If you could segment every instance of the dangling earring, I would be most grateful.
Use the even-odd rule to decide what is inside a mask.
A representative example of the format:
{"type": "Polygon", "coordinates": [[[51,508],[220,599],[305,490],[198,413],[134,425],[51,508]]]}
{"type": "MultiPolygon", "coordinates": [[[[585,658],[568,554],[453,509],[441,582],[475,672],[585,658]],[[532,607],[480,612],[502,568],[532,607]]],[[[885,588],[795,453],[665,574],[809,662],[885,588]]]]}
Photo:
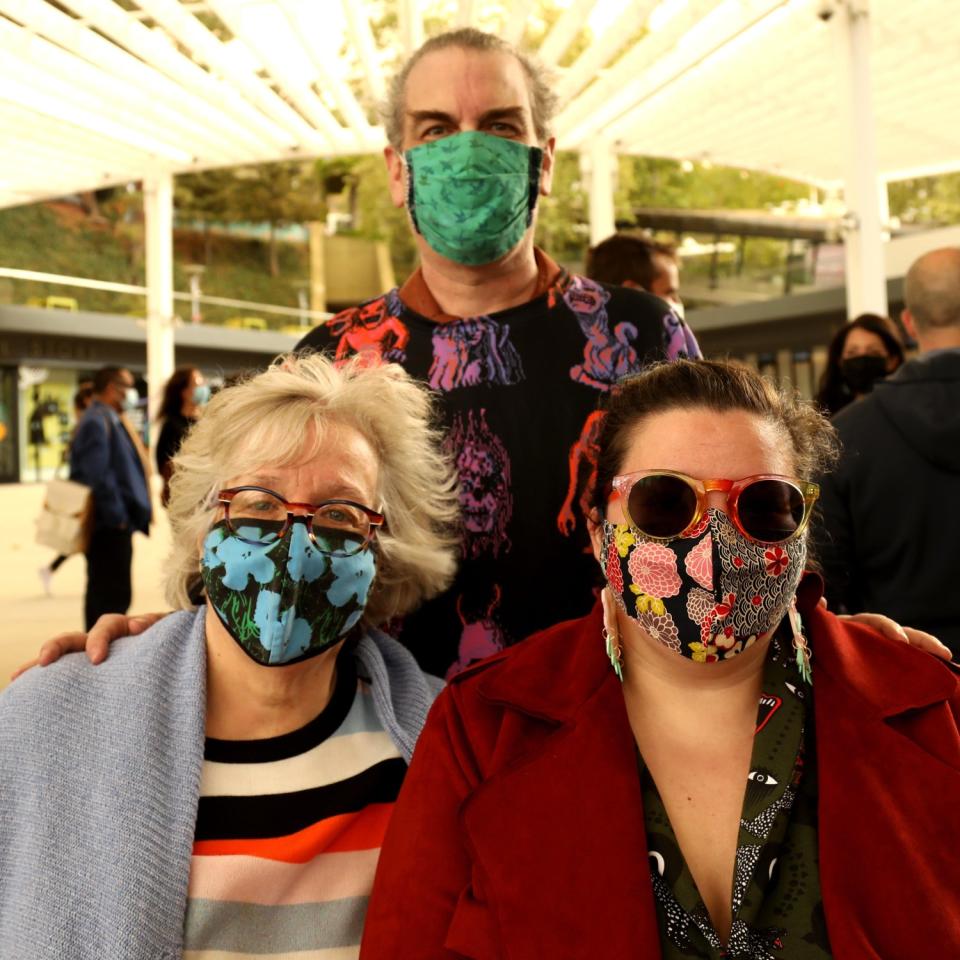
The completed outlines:
{"type": "Polygon", "coordinates": [[[601,592],[601,599],[604,624],[602,633],[605,643],[606,654],[618,679],[623,683],[623,660],[622,647],[620,643],[615,610],[612,598],[608,589],[604,588],[601,592]]]}
{"type": "Polygon", "coordinates": [[[796,607],[795,600],[791,600],[788,613],[793,635],[793,647],[795,652],[796,664],[801,677],[808,685],[812,685],[812,678],[811,663],[812,657],[807,640],[803,633],[802,621],[796,607]]]}

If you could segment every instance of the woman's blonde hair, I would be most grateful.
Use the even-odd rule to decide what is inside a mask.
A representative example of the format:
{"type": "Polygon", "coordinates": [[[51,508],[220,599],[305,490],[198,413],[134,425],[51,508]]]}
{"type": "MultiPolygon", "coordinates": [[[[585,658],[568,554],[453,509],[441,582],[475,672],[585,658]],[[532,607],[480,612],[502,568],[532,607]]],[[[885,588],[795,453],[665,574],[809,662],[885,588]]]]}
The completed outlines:
{"type": "Polygon", "coordinates": [[[320,354],[280,356],[268,369],[217,393],[175,456],[169,510],[174,543],[167,576],[167,598],[177,608],[189,607],[200,580],[199,546],[217,514],[216,493],[234,478],[271,465],[284,466],[322,455],[326,427],[331,424],[352,426],[366,438],[377,456],[379,471],[378,503],[369,505],[384,512],[387,524],[377,533],[377,576],[365,611],[365,622],[373,626],[407,613],[448,586],[456,572],[458,493],[455,471],[442,449],[442,433],[435,427],[432,397],[396,364],[374,364],[358,358],[338,366],[320,354]]]}

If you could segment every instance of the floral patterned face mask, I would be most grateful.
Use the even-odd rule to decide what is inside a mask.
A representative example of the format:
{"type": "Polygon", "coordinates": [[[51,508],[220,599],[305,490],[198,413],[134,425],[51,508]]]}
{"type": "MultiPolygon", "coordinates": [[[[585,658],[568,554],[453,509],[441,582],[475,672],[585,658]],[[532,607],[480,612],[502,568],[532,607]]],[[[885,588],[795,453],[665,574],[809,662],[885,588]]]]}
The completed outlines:
{"type": "Polygon", "coordinates": [[[632,526],[604,521],[603,564],[605,577],[616,600],[625,613],[657,641],[682,656],[704,664],[730,658],[752,645],[756,639],[776,627],[787,612],[801,578],[806,557],[806,543],[802,536],[777,544],[756,543],[742,536],[722,510],[708,509],[692,532],[667,542],[647,538],[632,526]]]}
{"type": "MultiPolygon", "coordinates": [[[[347,634],[361,618],[375,574],[376,554],[370,547],[343,557],[319,551],[303,523],[293,523],[283,538],[271,531],[283,525],[266,521],[239,528],[235,536],[225,521],[214,524],[204,541],[201,574],[209,602],[232,637],[251,658],[262,665],[279,666],[303,660],[323,652],[347,634]]],[[[341,545],[329,537],[327,547],[337,551],[341,545]]]]}

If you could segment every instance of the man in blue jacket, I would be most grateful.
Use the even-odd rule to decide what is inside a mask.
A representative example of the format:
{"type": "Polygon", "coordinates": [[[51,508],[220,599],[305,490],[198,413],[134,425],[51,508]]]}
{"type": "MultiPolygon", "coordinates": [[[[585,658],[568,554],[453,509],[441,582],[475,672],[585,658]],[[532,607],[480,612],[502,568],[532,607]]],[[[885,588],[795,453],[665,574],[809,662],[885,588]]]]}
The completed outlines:
{"type": "Polygon", "coordinates": [[[132,374],[124,368],[106,367],[95,374],[93,400],[81,419],[71,449],[70,462],[71,478],[91,488],[93,493],[94,517],[92,534],[86,554],[87,580],[85,599],[85,625],[88,630],[103,613],[126,613],[131,601],[132,534],[135,530],[147,534],[151,518],[151,503],[141,458],[120,416],[121,412],[136,405],[138,397],[132,374]]]}

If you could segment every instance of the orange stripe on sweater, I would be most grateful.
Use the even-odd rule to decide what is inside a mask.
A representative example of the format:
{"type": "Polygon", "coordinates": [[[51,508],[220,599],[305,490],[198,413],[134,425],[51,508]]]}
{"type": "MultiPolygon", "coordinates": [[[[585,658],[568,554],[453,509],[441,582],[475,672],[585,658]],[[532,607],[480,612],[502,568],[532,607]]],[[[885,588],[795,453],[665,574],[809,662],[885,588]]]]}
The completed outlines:
{"type": "Polygon", "coordinates": [[[374,849],[381,847],[394,804],[372,804],[360,811],[324,819],[296,833],[276,838],[195,841],[193,848],[193,856],[244,855],[291,863],[306,863],[320,853],[354,851],[374,849]]]}

